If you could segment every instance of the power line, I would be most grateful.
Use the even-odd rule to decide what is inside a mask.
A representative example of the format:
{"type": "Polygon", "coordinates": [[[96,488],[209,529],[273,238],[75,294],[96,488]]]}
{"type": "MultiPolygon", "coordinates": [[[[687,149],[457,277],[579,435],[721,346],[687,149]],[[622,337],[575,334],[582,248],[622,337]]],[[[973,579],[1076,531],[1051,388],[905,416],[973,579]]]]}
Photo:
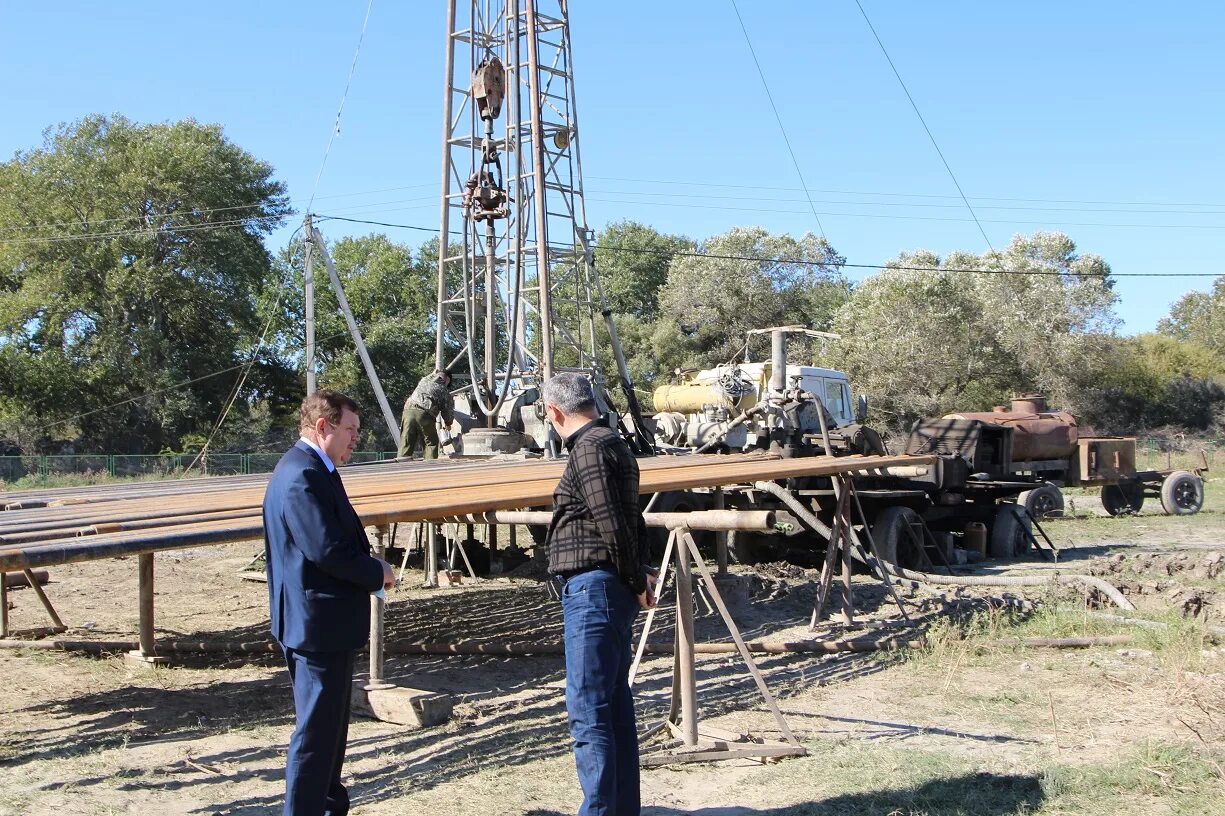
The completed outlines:
{"type": "MultiPolygon", "coordinates": [[[[63,419],[46,424],[42,428],[47,429],[82,419],[91,415],[136,402],[165,392],[172,391],[249,366],[251,361],[245,361],[241,363],[167,386],[140,394],[136,396],[63,419]]],[[[347,330],[321,339],[317,342],[324,342],[348,335],[347,330]]]]}
{"type": "MultiPolygon", "coordinates": [[[[1203,229],[1218,230],[1225,229],[1225,225],[1197,224],[1161,224],[1093,222],[1040,221],[1013,219],[983,219],[983,223],[1055,227],[1062,226],[1155,229],[1203,229]]],[[[586,199],[593,202],[681,208],[722,210],[759,213],[802,214],[795,210],[696,204],[679,202],[641,201],[590,197],[586,199]]],[[[971,223],[972,219],[934,216],[826,211],[821,212],[825,216],[898,220],[957,222],[971,223]]]]}
{"type": "MultiPolygon", "coordinates": [[[[795,258],[754,256],[607,246],[596,244],[594,249],[606,251],[732,260],[847,268],[932,272],[946,272],[1030,276],[1064,276],[1070,274],[1055,270],[1019,270],[917,266],[889,264],[832,263],[795,258]]],[[[1142,277],[1146,278],[1221,277],[1224,273],[1182,272],[1170,273],[1125,273],[1111,272],[1107,277],[1142,277]]],[[[440,229],[398,223],[350,218],[335,218],[335,220],[428,232],[437,234],[440,229]]],[[[452,231],[456,236],[463,232],[452,231]]],[[[320,218],[330,218],[323,214],[320,218]]]]}
{"type": "MultiPolygon", "coordinates": [[[[1007,206],[998,205],[979,205],[979,209],[1010,211],[1055,212],[1128,213],[1176,215],[1225,215],[1225,210],[1212,210],[1174,211],[1158,209],[1132,209],[1110,208],[1007,206]]],[[[706,193],[653,192],[642,190],[614,190],[588,189],[589,193],[604,194],[706,199],[711,200],[760,201],[796,203],[804,203],[804,199],[740,195],[713,195],[706,193]]],[[[962,209],[962,204],[945,204],[920,202],[866,201],[815,199],[815,203],[884,207],[901,207],[951,209],[962,209]]]]}
{"type": "MultiPolygon", "coordinates": [[[[983,196],[975,196],[972,201],[1014,201],[1034,203],[1110,204],[1124,206],[1203,207],[1225,207],[1225,203],[1205,202],[1169,202],[1147,201],[1134,202],[1107,200],[1051,199],[983,196]]],[[[676,180],[650,179],[604,176],[587,174],[585,178],[602,180],[675,186],[694,186],[740,189],[787,191],[801,191],[801,188],[676,180]]],[[[935,198],[961,200],[961,196],[952,196],[944,194],[910,193],[846,190],[836,189],[812,189],[816,193],[893,197],[935,198]]]]}
{"type": "Polygon", "coordinates": [[[369,0],[359,37],[348,74],[332,130],[330,134],[312,192],[306,208],[308,212],[313,204],[324,169],[335,137],[340,132],[340,123],[344,107],[354,74],[366,32],[368,23],[374,0],[369,0]]]}
{"type": "Polygon", "coordinates": [[[883,43],[867,15],[860,0],[854,0],[872,33],[911,105],[963,201],[994,257],[997,254],[978,217],[963,190],[908,89],[883,43]]]}
{"type": "MultiPolygon", "coordinates": [[[[264,203],[205,208],[193,208],[179,212],[167,212],[152,217],[159,219],[170,219],[216,213],[248,208],[263,208],[264,203]]],[[[346,198],[415,189],[426,187],[437,186],[437,181],[421,184],[383,188],[374,190],[316,196],[316,200],[346,198]]],[[[73,227],[79,225],[79,220],[78,221],[52,222],[24,225],[13,225],[0,227],[0,234],[21,231],[33,231],[52,228],[73,227]]],[[[142,221],[148,216],[130,215],[118,217],[88,220],[87,224],[90,228],[107,223],[142,221]]],[[[286,201],[291,210],[284,215],[292,215],[293,201],[286,201]]]]}
{"type": "Polygon", "coordinates": [[[812,201],[804,177],[782,120],[772,95],[735,0],[730,0],[732,6],[758,73],[759,78],[770,104],[802,187],[809,202],[810,209],[817,224],[820,234],[824,239],[825,233],[820,218],[812,201]]]}
{"type": "Polygon", "coordinates": [[[19,245],[56,243],[83,240],[127,237],[163,233],[168,234],[203,231],[244,226],[252,222],[271,222],[283,220],[286,216],[282,213],[273,215],[256,216],[193,224],[178,225],[173,227],[152,227],[75,235],[69,234],[31,238],[0,239],[0,243],[19,245]]]}

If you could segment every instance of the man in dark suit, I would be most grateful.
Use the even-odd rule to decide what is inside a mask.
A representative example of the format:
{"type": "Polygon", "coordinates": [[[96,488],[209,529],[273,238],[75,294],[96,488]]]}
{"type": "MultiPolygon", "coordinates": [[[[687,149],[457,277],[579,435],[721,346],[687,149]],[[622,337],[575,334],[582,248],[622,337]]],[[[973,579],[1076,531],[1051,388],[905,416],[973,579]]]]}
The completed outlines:
{"type": "Polygon", "coordinates": [[[348,794],[340,779],[346,744],[355,653],[369,638],[369,594],[394,585],[392,568],[372,554],[364,529],[347,496],[336,467],[350,460],[360,429],[357,403],[342,394],[321,390],[305,398],[300,409],[300,440],[281,458],[269,482],[262,504],[272,633],[283,648],[292,683],[296,720],[287,758],[285,816],[342,816],[350,810],[348,794]]]}

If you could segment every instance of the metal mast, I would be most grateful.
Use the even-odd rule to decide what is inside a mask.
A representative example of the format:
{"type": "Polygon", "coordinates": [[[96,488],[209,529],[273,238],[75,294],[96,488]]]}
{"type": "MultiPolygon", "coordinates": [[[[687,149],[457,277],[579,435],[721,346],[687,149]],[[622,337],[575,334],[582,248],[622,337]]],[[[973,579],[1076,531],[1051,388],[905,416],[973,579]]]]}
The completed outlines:
{"type": "MultiPolygon", "coordinates": [[[[567,0],[449,0],[444,112],[436,360],[453,371],[457,381],[468,380],[469,398],[478,425],[493,428],[504,424],[508,404],[555,373],[565,370],[592,374],[598,394],[605,394],[605,381],[597,356],[597,322],[603,319],[609,331],[620,383],[634,417],[640,416],[619,343],[594,267],[593,235],[586,223],[567,0]]],[[[634,431],[641,447],[650,447],[636,418],[634,431]]]]}

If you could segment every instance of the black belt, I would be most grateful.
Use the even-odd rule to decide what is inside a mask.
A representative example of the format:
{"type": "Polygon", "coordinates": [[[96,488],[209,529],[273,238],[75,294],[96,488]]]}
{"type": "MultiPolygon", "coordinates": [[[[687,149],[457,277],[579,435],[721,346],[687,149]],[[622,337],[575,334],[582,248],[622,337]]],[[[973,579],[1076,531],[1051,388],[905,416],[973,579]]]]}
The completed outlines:
{"type": "Polygon", "coordinates": [[[606,561],[574,569],[555,573],[555,576],[565,581],[567,581],[579,575],[596,570],[605,569],[614,570],[615,566],[612,562],[606,561]]]}

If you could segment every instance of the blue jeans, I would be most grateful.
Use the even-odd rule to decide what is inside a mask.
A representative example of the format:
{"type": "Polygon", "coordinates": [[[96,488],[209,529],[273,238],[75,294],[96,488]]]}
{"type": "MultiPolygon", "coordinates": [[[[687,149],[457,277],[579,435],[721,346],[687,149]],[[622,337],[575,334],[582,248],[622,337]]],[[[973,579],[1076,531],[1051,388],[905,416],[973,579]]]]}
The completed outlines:
{"type": "Polygon", "coordinates": [[[633,654],[632,624],[639,607],[636,597],[612,569],[598,569],[577,575],[567,581],[562,592],[566,669],[566,701],[579,781],[585,797],[578,816],[638,816],[640,808],[639,753],[633,700],[627,678],[633,654]]]}

